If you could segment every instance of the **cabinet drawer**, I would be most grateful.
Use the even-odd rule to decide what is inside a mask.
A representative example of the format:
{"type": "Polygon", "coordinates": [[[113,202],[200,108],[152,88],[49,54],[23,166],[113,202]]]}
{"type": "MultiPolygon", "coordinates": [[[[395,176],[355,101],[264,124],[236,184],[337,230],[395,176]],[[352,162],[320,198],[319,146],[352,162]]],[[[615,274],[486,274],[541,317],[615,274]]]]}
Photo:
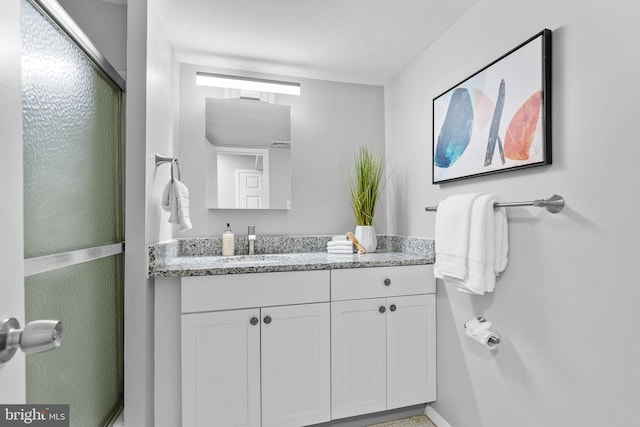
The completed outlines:
{"type": "Polygon", "coordinates": [[[383,297],[418,294],[435,293],[436,289],[435,280],[433,276],[433,265],[425,265],[363,268],[331,270],[331,300],[342,300],[383,297]]]}
{"type": "Polygon", "coordinates": [[[330,274],[328,270],[320,271],[305,271],[261,273],[186,277],[182,278],[181,287],[181,312],[185,313],[280,305],[322,302],[329,301],[329,290],[330,274]]]}

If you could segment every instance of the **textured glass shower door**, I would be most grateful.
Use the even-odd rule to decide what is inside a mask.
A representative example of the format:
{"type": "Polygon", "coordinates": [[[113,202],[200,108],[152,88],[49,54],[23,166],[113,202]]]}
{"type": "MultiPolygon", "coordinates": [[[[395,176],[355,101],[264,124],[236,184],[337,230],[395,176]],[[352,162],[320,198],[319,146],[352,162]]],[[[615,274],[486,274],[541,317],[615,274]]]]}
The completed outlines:
{"type": "Polygon", "coordinates": [[[22,15],[23,52],[22,63],[24,154],[24,242],[26,321],[41,319],[61,320],[64,327],[63,345],[54,351],[26,356],[27,403],[70,404],[70,426],[88,427],[106,425],[123,403],[123,267],[122,244],[123,240],[122,147],[122,92],[60,28],[45,16],[37,4],[24,0],[22,15]],[[99,254],[80,261],[36,270],[26,267],[54,259],[73,258],[86,253],[99,254]]]}

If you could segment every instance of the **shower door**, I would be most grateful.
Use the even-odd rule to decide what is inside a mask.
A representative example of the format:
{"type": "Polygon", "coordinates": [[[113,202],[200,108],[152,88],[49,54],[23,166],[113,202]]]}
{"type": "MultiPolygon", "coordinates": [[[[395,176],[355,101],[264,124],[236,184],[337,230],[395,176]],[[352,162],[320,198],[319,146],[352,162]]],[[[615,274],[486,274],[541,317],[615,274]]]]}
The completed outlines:
{"type": "Polygon", "coordinates": [[[106,426],[123,404],[123,190],[122,161],[123,152],[122,101],[124,83],[57,3],[50,0],[21,0],[21,41],[22,151],[24,286],[24,322],[41,319],[61,320],[65,331],[62,346],[54,351],[26,356],[26,402],[30,404],[68,404],[70,426],[106,426]]]}
{"type": "MultiPolygon", "coordinates": [[[[20,59],[21,36],[20,31],[20,0],[5,0],[0,15],[0,81],[0,133],[2,154],[0,172],[0,182],[5,183],[5,189],[0,207],[0,223],[2,227],[0,234],[0,270],[2,274],[0,281],[0,317],[14,317],[24,321],[23,254],[23,224],[22,157],[22,113],[20,59]]],[[[25,391],[24,366],[24,355],[17,353],[9,363],[0,364],[0,403],[9,404],[23,403],[25,391]]]]}

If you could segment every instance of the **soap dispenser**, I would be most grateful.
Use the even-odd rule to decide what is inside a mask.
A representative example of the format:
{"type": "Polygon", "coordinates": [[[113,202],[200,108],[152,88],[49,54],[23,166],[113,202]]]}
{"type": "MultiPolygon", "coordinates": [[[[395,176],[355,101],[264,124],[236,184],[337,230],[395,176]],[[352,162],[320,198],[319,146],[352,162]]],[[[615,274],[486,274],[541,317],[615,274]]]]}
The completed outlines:
{"type": "Polygon", "coordinates": [[[235,245],[234,234],[230,227],[230,223],[226,223],[226,229],[222,235],[222,256],[233,256],[235,251],[235,245]]]}

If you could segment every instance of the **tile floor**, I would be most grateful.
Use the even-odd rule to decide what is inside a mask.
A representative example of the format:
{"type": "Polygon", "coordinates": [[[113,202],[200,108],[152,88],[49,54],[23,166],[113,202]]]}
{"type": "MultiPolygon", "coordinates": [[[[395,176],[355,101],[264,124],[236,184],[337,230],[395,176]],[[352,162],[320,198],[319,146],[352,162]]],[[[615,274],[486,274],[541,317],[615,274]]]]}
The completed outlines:
{"type": "Polygon", "coordinates": [[[411,417],[377,424],[368,427],[437,427],[429,418],[424,415],[419,415],[411,417]]]}

